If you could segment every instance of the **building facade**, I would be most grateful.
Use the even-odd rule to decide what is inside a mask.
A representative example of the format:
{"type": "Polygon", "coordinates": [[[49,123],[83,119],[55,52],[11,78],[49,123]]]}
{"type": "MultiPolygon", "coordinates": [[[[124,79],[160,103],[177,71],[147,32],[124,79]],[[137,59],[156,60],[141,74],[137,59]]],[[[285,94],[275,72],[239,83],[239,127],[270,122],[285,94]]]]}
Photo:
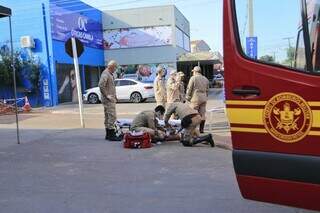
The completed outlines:
{"type": "MultiPolygon", "coordinates": [[[[72,36],[80,39],[84,46],[84,52],[79,59],[81,80],[83,90],[91,87],[97,86],[100,73],[104,67],[103,33],[102,28],[102,12],[85,4],[79,0],[66,1],[56,0],[2,0],[1,4],[12,9],[12,19],[14,50],[19,52],[22,58],[34,58],[41,63],[38,91],[34,93],[19,89],[19,96],[28,96],[33,105],[52,106],[65,102],[76,102],[77,100],[74,74],[73,59],[66,54],[65,49],[65,42],[72,36]]],[[[0,21],[0,31],[5,33],[0,33],[0,48],[8,47],[9,33],[8,21],[4,19],[0,21]]],[[[0,99],[13,98],[12,89],[0,86],[0,99]]],[[[27,87],[28,82],[24,82],[20,87],[27,87]]]]}
{"type": "Polygon", "coordinates": [[[203,40],[194,40],[196,41],[191,41],[191,53],[203,52],[207,52],[211,51],[211,49],[207,43],[203,40]]]}
{"type": "Polygon", "coordinates": [[[155,73],[156,67],[160,64],[165,67],[169,72],[172,69],[176,69],[177,58],[181,55],[190,51],[190,26],[189,22],[175,6],[171,5],[167,6],[163,6],[139,8],[120,10],[108,11],[104,11],[103,20],[105,59],[106,62],[111,59],[115,59],[122,66],[117,75],[124,76],[136,75],[144,81],[153,81],[155,77],[155,73]]]}

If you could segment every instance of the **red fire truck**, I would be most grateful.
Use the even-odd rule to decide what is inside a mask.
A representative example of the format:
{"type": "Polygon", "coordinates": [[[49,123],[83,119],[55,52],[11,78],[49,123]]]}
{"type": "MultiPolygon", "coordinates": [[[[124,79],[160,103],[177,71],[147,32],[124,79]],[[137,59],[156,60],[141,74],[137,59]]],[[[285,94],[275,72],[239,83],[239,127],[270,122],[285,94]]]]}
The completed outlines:
{"type": "Polygon", "coordinates": [[[262,1],[254,1],[254,25],[260,45],[259,51],[266,53],[268,49],[274,49],[275,53],[279,55],[278,60],[274,58],[268,61],[261,57],[252,57],[246,54],[244,40],[248,5],[247,0],[224,0],[223,10],[225,79],[227,113],[231,128],[233,148],[233,159],[236,176],[240,190],[244,198],[260,201],[280,204],[315,210],[320,210],[320,50],[320,22],[319,9],[320,1],[300,0],[262,1]],[[289,48],[281,48],[284,38],[284,31],[293,37],[288,38],[289,48]],[[293,50],[293,57],[288,57],[290,54],[289,50],[293,50]],[[278,53],[284,49],[286,54],[278,53]],[[290,43],[294,39],[295,45],[290,43]],[[279,43],[273,41],[278,39],[279,43]]]}

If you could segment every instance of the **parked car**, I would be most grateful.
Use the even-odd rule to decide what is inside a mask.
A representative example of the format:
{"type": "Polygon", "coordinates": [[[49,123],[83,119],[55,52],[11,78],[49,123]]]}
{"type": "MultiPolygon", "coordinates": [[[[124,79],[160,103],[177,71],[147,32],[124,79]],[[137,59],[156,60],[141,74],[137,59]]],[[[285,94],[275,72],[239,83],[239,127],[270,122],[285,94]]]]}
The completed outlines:
{"type": "MultiPolygon", "coordinates": [[[[154,96],[153,84],[149,83],[146,83],[131,79],[116,79],[115,82],[117,96],[118,100],[129,100],[134,103],[138,103],[146,101],[149,98],[153,98],[154,96]]],[[[89,103],[94,104],[101,102],[101,95],[99,87],[95,87],[85,91],[83,98],[84,101],[89,103]]]]}
{"type": "Polygon", "coordinates": [[[219,73],[213,76],[212,84],[212,87],[217,88],[222,88],[224,84],[224,76],[221,74],[219,73]]]}

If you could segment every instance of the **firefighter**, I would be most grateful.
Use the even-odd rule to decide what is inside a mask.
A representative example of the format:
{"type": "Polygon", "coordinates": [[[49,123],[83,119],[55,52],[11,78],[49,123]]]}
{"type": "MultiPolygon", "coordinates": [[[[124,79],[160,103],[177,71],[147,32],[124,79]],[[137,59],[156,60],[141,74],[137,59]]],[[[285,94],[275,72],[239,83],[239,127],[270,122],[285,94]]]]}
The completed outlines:
{"type": "Polygon", "coordinates": [[[165,108],[161,105],[160,105],[156,107],[154,111],[143,111],[138,114],[134,119],[130,128],[130,131],[140,131],[144,132],[149,133],[151,137],[154,142],[159,141],[163,141],[165,138],[165,134],[162,130],[164,129],[160,127],[158,123],[158,119],[162,120],[165,112],[165,108]]]}
{"type": "Polygon", "coordinates": [[[195,66],[193,70],[192,69],[193,75],[189,81],[186,93],[186,99],[190,104],[191,108],[192,108],[198,111],[201,116],[201,121],[199,131],[200,129],[200,133],[203,133],[204,131],[206,116],[205,117],[206,111],[206,106],[208,98],[209,88],[209,81],[206,77],[201,74],[201,69],[199,66],[195,66]]]}
{"type": "Polygon", "coordinates": [[[195,110],[193,109],[186,103],[175,102],[170,105],[167,109],[166,113],[165,114],[164,120],[166,127],[169,127],[169,119],[173,114],[177,115],[180,120],[181,118],[181,128],[183,129],[180,140],[183,145],[186,146],[192,146],[199,143],[205,142],[209,142],[212,147],[216,146],[215,145],[211,134],[206,135],[201,137],[198,129],[197,128],[200,124],[202,122],[202,118],[200,114],[195,110]]]}
{"type": "Polygon", "coordinates": [[[104,107],[105,121],[104,123],[105,125],[106,134],[105,139],[107,140],[114,141],[118,141],[122,140],[122,138],[116,135],[116,131],[115,124],[117,118],[116,117],[116,105],[117,99],[115,86],[114,81],[114,77],[113,75],[116,70],[117,66],[117,62],[113,60],[111,60],[108,64],[107,68],[105,69],[101,75],[101,77],[99,82],[99,86],[101,94],[101,101],[104,107]]]}
{"type": "Polygon", "coordinates": [[[185,75],[181,70],[179,73],[178,71],[177,81],[179,84],[179,101],[183,103],[187,102],[186,101],[185,94],[185,88],[184,81],[185,75]]]}
{"type": "Polygon", "coordinates": [[[157,106],[161,105],[165,107],[166,105],[167,98],[166,96],[165,79],[165,71],[162,66],[158,66],[157,69],[157,77],[155,78],[154,85],[155,98],[156,100],[157,106]]]}
{"type": "Polygon", "coordinates": [[[170,76],[167,82],[167,104],[170,105],[171,103],[178,102],[180,98],[179,83],[177,80],[178,75],[176,70],[172,70],[174,71],[171,71],[170,76]]]}

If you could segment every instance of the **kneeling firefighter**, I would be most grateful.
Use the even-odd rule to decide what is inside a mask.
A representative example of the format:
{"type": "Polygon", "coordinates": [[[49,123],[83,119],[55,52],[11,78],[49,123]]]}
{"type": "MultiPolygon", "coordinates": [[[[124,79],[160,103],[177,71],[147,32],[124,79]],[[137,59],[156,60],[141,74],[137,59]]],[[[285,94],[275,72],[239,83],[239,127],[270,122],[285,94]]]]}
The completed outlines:
{"type": "Polygon", "coordinates": [[[216,146],[215,145],[211,134],[206,135],[204,136],[200,136],[200,131],[199,133],[198,127],[201,123],[202,122],[202,118],[200,114],[195,110],[191,108],[188,104],[184,103],[176,102],[170,105],[166,111],[164,120],[167,127],[170,126],[168,122],[171,115],[173,114],[177,115],[180,120],[181,118],[181,124],[182,132],[180,141],[184,146],[188,146],[188,147],[204,142],[209,142],[212,147],[216,146]]]}
{"type": "Polygon", "coordinates": [[[158,123],[158,119],[162,119],[165,112],[165,108],[161,105],[160,105],[156,107],[154,111],[143,111],[138,114],[134,119],[131,126],[130,131],[135,131],[139,132],[140,131],[144,132],[149,133],[151,137],[153,142],[162,141],[166,140],[165,139],[165,134],[163,130],[164,129],[160,127],[158,123]]]}

